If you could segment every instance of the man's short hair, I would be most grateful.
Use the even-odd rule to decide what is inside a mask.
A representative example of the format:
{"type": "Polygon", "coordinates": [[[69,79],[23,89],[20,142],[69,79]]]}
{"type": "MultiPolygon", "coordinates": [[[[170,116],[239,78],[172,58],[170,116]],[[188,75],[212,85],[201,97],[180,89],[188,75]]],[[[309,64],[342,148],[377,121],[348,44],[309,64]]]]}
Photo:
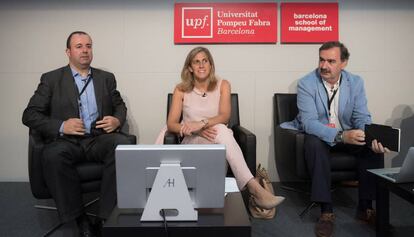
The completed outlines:
{"type": "Polygon", "coordinates": [[[82,31],[75,31],[71,33],[68,37],[66,43],[66,48],[69,49],[70,49],[70,45],[72,36],[76,34],[87,35],[88,35],[86,32],[82,31]]]}
{"type": "Polygon", "coordinates": [[[323,50],[327,50],[332,48],[337,47],[340,49],[340,55],[341,61],[349,60],[350,54],[348,50],[344,44],[338,41],[327,41],[329,42],[325,42],[319,49],[319,53],[320,52],[323,50]]]}

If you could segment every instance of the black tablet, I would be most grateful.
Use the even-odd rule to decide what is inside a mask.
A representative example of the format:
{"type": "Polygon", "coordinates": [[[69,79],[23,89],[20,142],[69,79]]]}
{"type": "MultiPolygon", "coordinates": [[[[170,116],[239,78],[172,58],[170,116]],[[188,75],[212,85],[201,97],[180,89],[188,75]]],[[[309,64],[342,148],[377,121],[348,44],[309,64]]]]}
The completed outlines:
{"type": "Polygon", "coordinates": [[[392,128],[391,126],[376,124],[371,124],[369,125],[365,125],[365,140],[367,145],[371,147],[372,140],[376,139],[379,142],[385,147],[393,151],[399,152],[400,150],[400,129],[398,128],[392,128]]]}

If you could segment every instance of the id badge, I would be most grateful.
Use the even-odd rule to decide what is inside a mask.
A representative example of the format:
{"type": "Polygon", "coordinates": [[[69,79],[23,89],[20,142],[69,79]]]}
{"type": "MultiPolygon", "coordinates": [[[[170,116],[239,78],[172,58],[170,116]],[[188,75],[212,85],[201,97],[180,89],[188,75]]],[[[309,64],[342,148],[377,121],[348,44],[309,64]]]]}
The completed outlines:
{"type": "Polygon", "coordinates": [[[336,125],[333,123],[328,123],[326,126],[333,128],[336,128],[336,125]]]}
{"type": "Polygon", "coordinates": [[[336,128],[335,119],[335,118],[331,116],[329,119],[329,122],[326,126],[333,128],[336,128]]]}

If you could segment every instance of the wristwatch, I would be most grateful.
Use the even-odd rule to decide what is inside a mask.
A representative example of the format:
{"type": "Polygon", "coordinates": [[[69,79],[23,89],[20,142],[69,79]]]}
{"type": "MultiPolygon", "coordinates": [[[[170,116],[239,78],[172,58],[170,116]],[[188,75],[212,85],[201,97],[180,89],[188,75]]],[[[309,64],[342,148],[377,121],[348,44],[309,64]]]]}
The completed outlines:
{"type": "Polygon", "coordinates": [[[202,119],[201,121],[204,125],[203,124],[203,129],[207,126],[209,122],[208,119],[202,119]]]}
{"type": "Polygon", "coordinates": [[[337,143],[343,143],[343,131],[338,131],[338,132],[335,137],[334,141],[337,143]]]}

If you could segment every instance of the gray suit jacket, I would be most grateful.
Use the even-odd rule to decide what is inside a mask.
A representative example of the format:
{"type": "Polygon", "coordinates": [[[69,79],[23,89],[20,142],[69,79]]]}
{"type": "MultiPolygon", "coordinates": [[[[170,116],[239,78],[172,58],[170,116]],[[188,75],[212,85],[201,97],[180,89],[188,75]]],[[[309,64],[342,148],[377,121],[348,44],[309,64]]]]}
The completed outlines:
{"type": "MultiPolygon", "coordinates": [[[[25,125],[40,132],[48,141],[56,139],[59,134],[59,129],[63,121],[72,118],[79,118],[78,95],[78,91],[69,65],[42,75],[37,89],[31,98],[26,109],[23,111],[22,121],[25,125]]],[[[113,74],[99,69],[91,68],[94,88],[99,115],[97,120],[101,119],[105,116],[110,115],[118,118],[122,126],[125,121],[127,109],[119,93],[116,88],[116,81],[113,74]]]]}

